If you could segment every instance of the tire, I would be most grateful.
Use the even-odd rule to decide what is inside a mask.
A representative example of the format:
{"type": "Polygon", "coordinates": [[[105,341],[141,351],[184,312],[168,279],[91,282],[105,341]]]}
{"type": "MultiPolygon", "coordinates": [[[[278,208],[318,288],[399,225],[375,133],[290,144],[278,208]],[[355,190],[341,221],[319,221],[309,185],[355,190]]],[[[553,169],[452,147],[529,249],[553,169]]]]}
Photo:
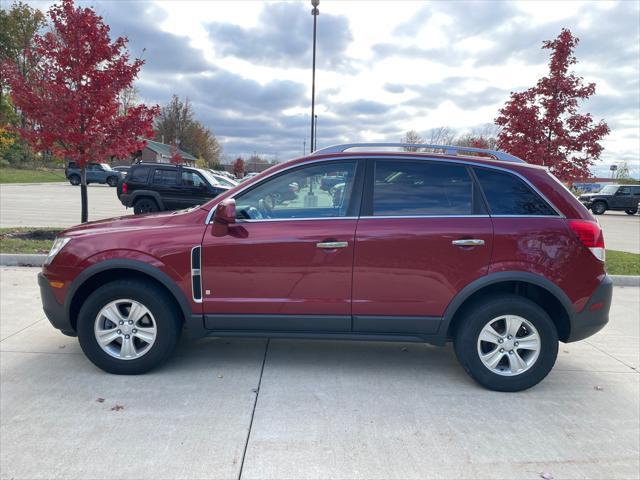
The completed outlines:
{"type": "Polygon", "coordinates": [[[596,215],[600,215],[605,213],[607,209],[607,206],[605,202],[601,201],[596,201],[592,206],[591,208],[592,212],[596,215]]]}
{"type": "Polygon", "coordinates": [[[181,330],[181,313],[173,302],[167,297],[167,292],[156,286],[134,280],[122,280],[109,283],[92,292],[82,306],[78,315],[77,331],[80,345],[87,358],[99,368],[109,373],[132,375],[145,373],[166,361],[176,346],[181,330]],[[137,302],[137,312],[143,312],[138,305],[147,309],[143,316],[135,320],[134,325],[129,325],[127,319],[132,309],[126,310],[129,302],[137,302]],[[105,332],[114,336],[114,340],[103,348],[96,338],[97,332],[105,332]],[[126,334],[134,348],[123,353],[126,334]],[[103,310],[108,304],[112,307],[108,316],[119,322],[108,320],[103,310]],[[152,341],[145,341],[137,336],[146,335],[147,340],[152,337],[150,332],[155,328],[152,341]],[[125,323],[119,325],[120,320],[125,323]]]}
{"type": "Polygon", "coordinates": [[[143,197],[135,201],[134,206],[134,214],[142,214],[156,212],[160,210],[156,202],[151,198],[147,197],[143,197]]]}
{"type": "Polygon", "coordinates": [[[71,185],[76,186],[80,185],[81,181],[80,176],[76,175],[70,175],[69,178],[68,178],[71,185]]]}
{"type": "Polygon", "coordinates": [[[637,210],[634,210],[628,209],[624,211],[626,212],[624,213],[627,213],[629,215],[635,215],[637,212],[637,210]]]}
{"type": "Polygon", "coordinates": [[[117,178],[112,176],[113,177],[108,177],[106,183],[111,187],[117,187],[118,181],[118,179],[117,178]]]}
{"type": "Polygon", "coordinates": [[[498,297],[491,297],[468,308],[461,318],[455,333],[454,344],[456,356],[466,371],[477,383],[491,390],[506,392],[514,392],[527,389],[535,385],[547,376],[556,361],[558,350],[558,335],[554,323],[542,308],[528,299],[514,295],[505,295],[498,297]],[[509,339],[500,327],[507,325],[505,316],[509,316],[515,326],[524,319],[518,334],[509,339]],[[487,325],[492,325],[502,341],[488,342],[480,341],[480,336],[487,325]],[[518,341],[532,343],[532,333],[536,333],[539,339],[537,352],[517,346],[518,341]],[[493,370],[481,360],[481,351],[490,359],[501,358],[493,370]],[[517,365],[517,360],[522,360],[523,369],[511,371],[512,365],[517,365]],[[511,348],[514,354],[507,353],[511,348]]]}

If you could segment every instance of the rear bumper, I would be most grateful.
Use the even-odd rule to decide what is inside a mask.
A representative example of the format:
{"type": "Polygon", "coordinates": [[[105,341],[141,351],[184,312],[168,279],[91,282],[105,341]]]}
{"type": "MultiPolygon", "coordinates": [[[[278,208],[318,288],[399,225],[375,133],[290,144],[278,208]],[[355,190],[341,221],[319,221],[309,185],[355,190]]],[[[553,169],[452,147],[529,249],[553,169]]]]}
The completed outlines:
{"type": "Polygon", "coordinates": [[[120,194],[119,197],[119,199],[124,206],[129,208],[130,206],[131,208],[131,195],[127,194],[120,194]]]}
{"type": "Polygon", "coordinates": [[[44,312],[50,322],[55,328],[61,330],[65,335],[75,336],[76,334],[70,322],[65,310],[64,306],[58,303],[55,297],[47,279],[42,273],[38,273],[38,282],[40,289],[41,298],[44,312]]]}
{"type": "Polygon", "coordinates": [[[593,335],[604,327],[609,322],[609,313],[611,305],[613,288],[613,280],[606,274],[601,283],[595,291],[581,312],[576,314],[571,321],[571,328],[569,337],[566,342],[572,342],[581,340],[593,335]]]}

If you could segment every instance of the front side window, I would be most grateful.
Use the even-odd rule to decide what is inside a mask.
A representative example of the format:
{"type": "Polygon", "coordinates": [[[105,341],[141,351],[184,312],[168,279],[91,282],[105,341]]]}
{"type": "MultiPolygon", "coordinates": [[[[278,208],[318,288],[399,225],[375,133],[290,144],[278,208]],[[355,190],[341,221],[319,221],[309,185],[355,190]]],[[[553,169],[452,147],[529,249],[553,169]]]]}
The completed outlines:
{"type": "Polygon", "coordinates": [[[376,161],[375,174],[375,181],[373,193],[373,216],[410,216],[433,215],[470,215],[473,211],[473,192],[472,181],[465,167],[458,165],[451,165],[423,162],[406,162],[395,160],[376,161]]]}
{"type": "Polygon", "coordinates": [[[619,187],[617,186],[612,185],[608,185],[601,189],[598,193],[606,195],[614,195],[617,191],[619,187]]]}
{"type": "Polygon", "coordinates": [[[620,187],[616,193],[616,195],[623,196],[627,196],[631,195],[631,188],[629,187],[620,187]]]}
{"type": "Polygon", "coordinates": [[[173,169],[174,170],[164,169],[156,169],[154,173],[153,182],[154,184],[163,185],[173,185],[177,184],[177,170],[173,169]]]}
{"type": "Polygon", "coordinates": [[[182,171],[182,181],[183,185],[190,187],[199,188],[206,188],[207,185],[203,178],[197,173],[192,171],[182,171]]]}
{"type": "Polygon", "coordinates": [[[236,197],[236,210],[238,219],[258,220],[263,219],[328,218],[346,216],[352,192],[356,167],[356,162],[333,162],[313,165],[294,169],[288,172],[266,180],[250,190],[236,197]]]}
{"type": "Polygon", "coordinates": [[[557,215],[557,213],[535,192],[521,180],[513,175],[492,170],[476,168],[475,172],[489,205],[491,215],[502,215],[527,216],[532,215],[536,216],[557,215]]]}

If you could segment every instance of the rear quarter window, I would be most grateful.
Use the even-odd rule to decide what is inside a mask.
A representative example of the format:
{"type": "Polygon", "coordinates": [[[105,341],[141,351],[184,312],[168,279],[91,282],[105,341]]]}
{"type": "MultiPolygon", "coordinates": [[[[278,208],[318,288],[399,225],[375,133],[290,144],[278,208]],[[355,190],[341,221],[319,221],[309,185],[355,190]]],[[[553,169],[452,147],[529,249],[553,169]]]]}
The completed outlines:
{"type": "Polygon", "coordinates": [[[539,195],[523,181],[513,175],[492,170],[476,168],[474,170],[488,203],[490,214],[495,215],[534,216],[558,216],[557,212],[539,195]]]}
{"type": "Polygon", "coordinates": [[[129,181],[141,183],[146,183],[149,175],[150,167],[139,167],[132,169],[128,172],[127,176],[127,180],[129,181]]]}

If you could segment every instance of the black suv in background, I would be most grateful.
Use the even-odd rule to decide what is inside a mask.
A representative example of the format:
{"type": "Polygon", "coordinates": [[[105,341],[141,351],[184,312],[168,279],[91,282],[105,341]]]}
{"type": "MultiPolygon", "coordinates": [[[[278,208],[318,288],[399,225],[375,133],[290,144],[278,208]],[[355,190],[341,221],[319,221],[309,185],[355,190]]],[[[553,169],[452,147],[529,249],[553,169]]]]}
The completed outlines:
{"type": "Polygon", "coordinates": [[[640,201],[640,185],[607,185],[598,192],[594,193],[584,194],[579,197],[579,201],[581,202],[596,215],[604,214],[607,210],[624,211],[630,215],[634,215],[638,210],[638,205],[640,201]]]}
{"type": "Polygon", "coordinates": [[[117,194],[122,204],[128,207],[133,207],[135,214],[148,213],[157,211],[182,209],[206,203],[211,199],[228,190],[229,187],[221,185],[205,170],[178,165],[151,163],[140,163],[132,165],[125,178],[118,186],[117,194]]]}

